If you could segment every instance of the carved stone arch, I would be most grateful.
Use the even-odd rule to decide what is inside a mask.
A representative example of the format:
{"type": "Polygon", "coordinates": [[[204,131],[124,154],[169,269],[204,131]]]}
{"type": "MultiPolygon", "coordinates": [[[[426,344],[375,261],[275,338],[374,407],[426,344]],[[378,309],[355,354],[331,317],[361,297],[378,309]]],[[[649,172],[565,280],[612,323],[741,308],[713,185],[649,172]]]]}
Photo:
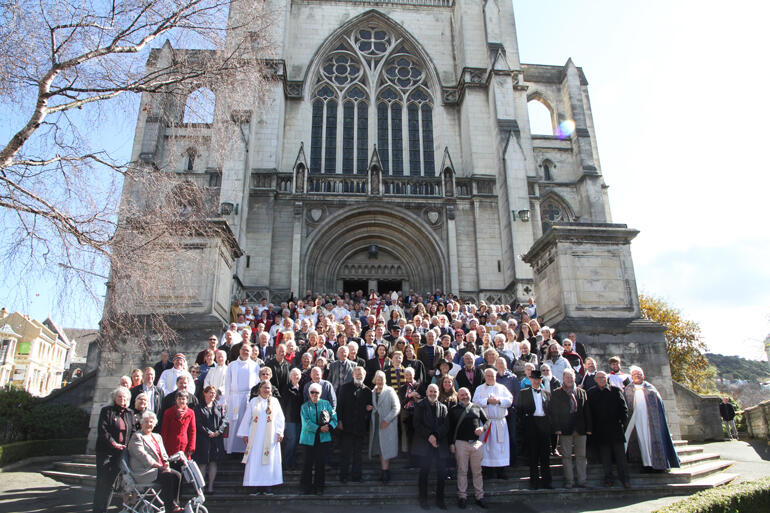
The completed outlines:
{"type": "Polygon", "coordinates": [[[548,158],[544,158],[537,167],[541,168],[543,180],[548,181],[553,181],[555,175],[556,165],[552,160],[548,158]]]}
{"type": "MultiPolygon", "coordinates": [[[[557,102],[550,98],[548,94],[536,89],[537,90],[532,91],[527,94],[527,106],[533,101],[536,101],[542,104],[549,112],[551,121],[552,133],[555,133],[555,130],[559,123],[559,116],[556,108],[557,102]]],[[[531,125],[531,119],[530,121],[530,127],[531,125]]]]}
{"type": "Polygon", "coordinates": [[[348,34],[357,26],[369,23],[375,23],[383,25],[402,37],[408,48],[414,51],[425,66],[427,75],[428,89],[433,97],[435,104],[436,99],[441,98],[441,86],[437,66],[426,50],[408,30],[396,21],[379,11],[371,9],[349,20],[333,31],[315,51],[305,72],[303,79],[305,86],[304,94],[308,94],[316,86],[313,78],[317,76],[324,57],[338,46],[342,37],[348,34]]]}
{"type": "Polygon", "coordinates": [[[435,232],[421,219],[409,212],[376,202],[371,202],[367,206],[347,208],[328,218],[329,222],[309,236],[303,248],[303,254],[307,255],[302,263],[301,276],[301,288],[322,292],[335,290],[339,272],[347,260],[357,252],[366,251],[370,245],[375,245],[383,251],[396,256],[410,287],[416,290],[426,290],[444,289],[448,279],[448,260],[442,245],[435,232]]]}

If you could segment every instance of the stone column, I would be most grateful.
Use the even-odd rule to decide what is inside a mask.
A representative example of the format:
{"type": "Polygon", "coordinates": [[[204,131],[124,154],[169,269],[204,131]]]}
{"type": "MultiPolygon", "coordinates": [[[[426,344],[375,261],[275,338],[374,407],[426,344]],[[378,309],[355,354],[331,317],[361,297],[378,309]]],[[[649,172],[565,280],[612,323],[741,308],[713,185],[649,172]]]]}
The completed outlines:
{"type": "Polygon", "coordinates": [[[647,380],[656,386],[664,401],[672,437],[679,438],[679,418],[667,353],[663,326],[641,318],[635,276],[630,251],[630,242],[639,232],[621,224],[564,223],[555,225],[538,240],[524,257],[524,261],[533,267],[539,318],[557,331],[561,340],[573,331],[586,347],[587,352],[597,360],[599,369],[608,370],[608,359],[612,356],[621,356],[625,370],[631,365],[638,365],[644,369],[647,380]]]}

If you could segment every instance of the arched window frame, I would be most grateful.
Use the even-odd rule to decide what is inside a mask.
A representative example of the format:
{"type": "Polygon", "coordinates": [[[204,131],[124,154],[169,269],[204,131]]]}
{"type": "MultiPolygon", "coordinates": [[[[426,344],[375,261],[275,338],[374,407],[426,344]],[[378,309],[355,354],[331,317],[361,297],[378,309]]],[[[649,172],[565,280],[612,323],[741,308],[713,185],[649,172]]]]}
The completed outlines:
{"type": "Polygon", "coordinates": [[[556,167],[553,161],[549,159],[544,159],[541,163],[540,167],[542,168],[543,181],[554,181],[555,172],[554,172],[556,167]]]}
{"type": "Polygon", "coordinates": [[[543,232],[547,231],[554,223],[561,222],[570,222],[574,221],[575,217],[573,210],[567,202],[556,194],[552,192],[544,197],[540,203],[540,216],[543,229],[543,232]],[[558,216],[553,215],[558,211],[558,216]]]}
{"type": "Polygon", "coordinates": [[[435,168],[433,118],[433,96],[430,91],[427,68],[417,52],[394,31],[378,23],[361,24],[342,37],[321,60],[312,96],[312,108],[310,173],[364,173],[372,149],[376,144],[384,174],[435,176],[435,168]],[[324,98],[323,113],[315,105],[318,100],[317,93],[324,85],[334,89],[337,95],[336,132],[336,156],[333,169],[327,163],[329,98],[324,98]],[[386,74],[388,69],[398,64],[400,58],[411,64],[409,80],[404,81],[386,74]],[[331,69],[329,63],[340,56],[351,60],[344,65],[354,64],[360,72],[343,79],[343,69],[331,69]],[[356,87],[365,92],[365,98],[348,98],[348,92],[356,87]],[[324,130],[318,129],[318,115],[322,115],[324,130]],[[421,99],[411,99],[410,95],[420,90],[421,99]],[[393,97],[388,98],[381,96],[388,91],[393,91],[393,97]],[[409,119],[411,107],[412,111],[411,142],[409,119]],[[349,102],[353,102],[355,109],[351,110],[349,102]]]}
{"type": "Polygon", "coordinates": [[[527,100],[528,114],[530,118],[530,130],[532,135],[548,135],[552,136],[556,134],[556,125],[557,127],[555,111],[548,100],[543,96],[537,92],[528,96],[527,100]],[[544,107],[548,114],[549,124],[550,128],[547,133],[537,131],[533,128],[532,117],[533,110],[530,106],[535,102],[542,107],[544,107]]]}
{"type": "Polygon", "coordinates": [[[212,90],[206,87],[199,87],[191,92],[186,98],[182,118],[182,123],[199,124],[212,124],[214,120],[214,116],[216,96],[212,90]]]}

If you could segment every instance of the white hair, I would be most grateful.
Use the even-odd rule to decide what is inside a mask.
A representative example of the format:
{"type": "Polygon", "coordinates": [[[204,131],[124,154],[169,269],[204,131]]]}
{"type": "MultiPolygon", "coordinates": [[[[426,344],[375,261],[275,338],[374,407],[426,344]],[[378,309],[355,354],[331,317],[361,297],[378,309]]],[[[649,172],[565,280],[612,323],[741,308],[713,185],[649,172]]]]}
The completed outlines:
{"type": "Polygon", "coordinates": [[[147,410],[143,412],[139,423],[143,424],[149,420],[153,420],[157,425],[157,417],[155,413],[151,411],[147,410]]]}
{"type": "Polygon", "coordinates": [[[319,392],[320,394],[322,391],[322,386],[318,383],[313,383],[309,386],[308,391],[309,393],[315,391],[319,392]]]}
{"type": "Polygon", "coordinates": [[[113,391],[111,395],[113,400],[119,395],[124,395],[130,398],[131,394],[130,390],[128,388],[121,386],[120,386],[113,390],[113,391]]]}
{"type": "Polygon", "coordinates": [[[643,376],[644,376],[644,372],[642,368],[634,365],[629,367],[629,373],[632,374],[636,371],[640,372],[642,375],[643,376]]]}

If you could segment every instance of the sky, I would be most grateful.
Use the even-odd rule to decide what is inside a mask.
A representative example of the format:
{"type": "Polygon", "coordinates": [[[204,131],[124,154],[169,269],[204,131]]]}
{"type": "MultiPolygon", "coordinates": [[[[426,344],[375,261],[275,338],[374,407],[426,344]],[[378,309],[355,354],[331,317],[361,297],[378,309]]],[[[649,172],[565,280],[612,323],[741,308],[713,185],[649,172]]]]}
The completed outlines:
{"type": "Polygon", "coordinates": [[[762,341],[770,332],[770,268],[766,259],[770,252],[767,195],[770,190],[770,168],[764,156],[769,113],[767,90],[768,80],[766,26],[770,5],[760,2],[721,3],[713,2],[625,2],[592,0],[588,2],[544,1],[513,1],[520,55],[524,63],[563,64],[570,58],[583,69],[587,79],[603,174],[608,185],[613,220],[641,231],[631,245],[639,292],[660,297],[681,310],[683,317],[699,322],[710,351],[763,359],[762,341]]]}
{"type": "MultiPolygon", "coordinates": [[[[653,0],[644,1],[513,1],[521,62],[562,65],[570,58],[583,69],[588,81],[602,169],[609,191],[613,221],[641,230],[632,247],[639,292],[660,297],[681,310],[683,316],[699,323],[710,351],[764,360],[762,341],[770,332],[770,269],[765,260],[770,251],[766,196],[770,189],[770,167],[765,159],[764,144],[770,121],[766,89],[770,78],[767,62],[765,34],[770,5],[760,2],[677,2],[653,0]]],[[[66,326],[93,327],[100,316],[97,308],[60,310],[49,283],[40,282],[23,294],[0,287],[0,303],[14,310],[19,309],[41,319],[52,313],[66,326]]],[[[128,114],[113,115],[96,135],[117,154],[129,158],[136,114],[129,106],[128,114]]],[[[12,125],[8,118],[0,123],[0,136],[7,134],[12,125]]]]}

